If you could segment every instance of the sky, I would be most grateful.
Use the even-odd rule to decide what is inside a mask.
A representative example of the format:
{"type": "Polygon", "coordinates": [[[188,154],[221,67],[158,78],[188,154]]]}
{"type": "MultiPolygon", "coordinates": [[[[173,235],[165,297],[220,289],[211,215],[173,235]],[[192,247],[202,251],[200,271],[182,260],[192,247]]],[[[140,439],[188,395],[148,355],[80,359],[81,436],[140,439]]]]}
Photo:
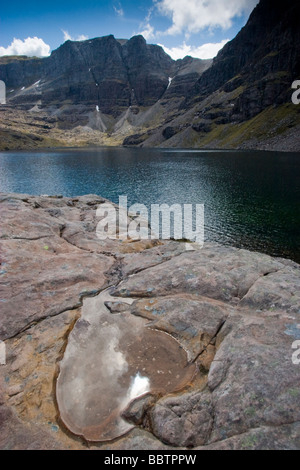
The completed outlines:
{"type": "Polygon", "coordinates": [[[259,0],[109,0],[52,0],[43,2],[31,0],[21,1],[15,0],[3,2],[0,8],[0,56],[9,55],[47,56],[67,40],[83,40],[112,34],[119,39],[128,39],[137,34],[142,34],[148,43],[161,45],[169,55],[175,59],[183,58],[187,55],[204,59],[214,57],[227,41],[233,39],[245,24],[252,10],[257,4],[259,0]]]}

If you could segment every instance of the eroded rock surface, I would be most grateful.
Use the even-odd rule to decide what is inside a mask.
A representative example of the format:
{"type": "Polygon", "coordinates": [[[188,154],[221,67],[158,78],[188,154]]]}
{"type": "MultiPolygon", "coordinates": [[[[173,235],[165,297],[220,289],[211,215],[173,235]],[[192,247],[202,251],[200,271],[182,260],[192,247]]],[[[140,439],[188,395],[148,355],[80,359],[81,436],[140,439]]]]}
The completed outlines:
{"type": "MultiPolygon", "coordinates": [[[[94,195],[72,198],[3,194],[0,198],[1,225],[0,318],[0,340],[5,342],[6,364],[0,366],[0,448],[5,449],[151,449],[167,450],[175,448],[218,449],[300,449],[300,366],[292,362],[293,342],[300,339],[300,267],[293,262],[233,248],[206,243],[202,250],[187,252],[184,244],[175,242],[101,241],[96,238],[96,208],[106,200],[94,195]],[[186,351],[190,367],[196,367],[197,372],[186,388],[182,390],[161,388],[130,403],[122,414],[122,422],[129,432],[112,443],[85,440],[68,430],[57,406],[57,378],[68,355],[71,373],[76,374],[76,359],[72,363],[71,338],[89,328],[84,313],[85,306],[95,303],[109,287],[111,296],[101,300],[106,319],[95,312],[94,320],[103,334],[102,320],[112,329],[120,320],[125,326],[138,324],[162,337],[167,336],[186,351]]],[[[112,355],[116,350],[112,342],[100,341],[99,348],[109,372],[112,355]]],[[[139,351],[153,358],[151,348],[156,342],[143,339],[139,351]]],[[[143,360],[135,365],[136,371],[147,376],[148,370],[140,370],[143,360]]],[[[129,371],[125,390],[129,383],[134,371],[129,371]]],[[[132,340],[132,355],[139,350],[132,340]]],[[[86,367],[93,366],[86,355],[86,367]]],[[[132,326],[131,336],[133,341],[136,332],[132,326]]],[[[104,394],[105,403],[113,402],[104,394]]],[[[93,395],[91,391],[89,404],[93,404],[93,395]]],[[[144,368],[151,367],[145,359],[144,368]]],[[[167,363],[165,359],[157,371],[167,363]]]]}

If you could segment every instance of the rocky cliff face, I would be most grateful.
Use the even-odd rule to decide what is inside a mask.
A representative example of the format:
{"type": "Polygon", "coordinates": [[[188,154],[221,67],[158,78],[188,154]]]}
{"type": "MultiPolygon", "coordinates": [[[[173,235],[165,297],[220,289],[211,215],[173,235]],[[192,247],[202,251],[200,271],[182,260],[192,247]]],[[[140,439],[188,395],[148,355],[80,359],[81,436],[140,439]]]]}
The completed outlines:
{"type": "Polygon", "coordinates": [[[226,93],[242,87],[243,91],[240,95],[233,112],[239,119],[249,119],[271,105],[278,105],[290,100],[290,90],[292,82],[300,73],[300,57],[298,52],[300,44],[300,33],[298,21],[300,13],[300,4],[294,0],[289,0],[283,4],[269,0],[262,0],[252,13],[247,24],[233,40],[225,45],[214,60],[212,67],[199,79],[189,94],[186,103],[190,103],[194,99],[203,99],[222,87],[226,93]]]}
{"type": "MultiPolygon", "coordinates": [[[[152,106],[163,96],[169,85],[169,77],[172,78],[187,66],[187,62],[178,63],[170,58],[160,46],[148,45],[142,36],[136,36],[127,41],[117,41],[113,35],[86,41],[78,42],[67,41],[47,58],[43,59],[26,59],[11,61],[0,65],[0,76],[5,82],[11,94],[8,101],[15,105],[24,104],[35,105],[39,98],[43,107],[65,103],[76,105],[97,106],[102,112],[116,116],[125,108],[133,105],[142,106],[152,106]]],[[[198,66],[189,82],[190,86],[199,78],[201,71],[198,66]]],[[[188,62],[200,64],[203,70],[210,61],[201,61],[190,58],[188,62]]],[[[184,75],[189,75],[188,69],[184,75]]]]}
{"type": "Polygon", "coordinates": [[[168,120],[168,133],[165,132],[165,127],[148,140],[148,145],[153,145],[154,140],[163,146],[171,146],[215,148],[273,148],[277,150],[300,150],[300,144],[297,135],[300,129],[300,109],[291,103],[291,85],[300,75],[300,58],[298,53],[300,45],[300,32],[297,20],[300,14],[300,3],[294,0],[289,0],[283,4],[269,0],[261,0],[252,13],[246,25],[234,39],[225,45],[214,60],[212,66],[202,74],[193,87],[187,91],[187,95],[179,107],[181,113],[168,120]]]}
{"type": "Polygon", "coordinates": [[[159,46],[147,44],[142,35],[126,40],[118,40],[110,36],[79,42],[67,41],[46,59],[29,59],[25,57],[0,59],[0,78],[6,82],[8,88],[7,105],[0,108],[0,149],[58,145],[125,145],[212,148],[263,148],[281,150],[299,150],[300,108],[291,103],[291,83],[300,77],[300,34],[298,24],[300,5],[297,0],[287,0],[284,4],[268,0],[262,0],[252,13],[246,25],[234,39],[226,45],[214,60],[203,61],[189,57],[174,62],[159,46]]]}

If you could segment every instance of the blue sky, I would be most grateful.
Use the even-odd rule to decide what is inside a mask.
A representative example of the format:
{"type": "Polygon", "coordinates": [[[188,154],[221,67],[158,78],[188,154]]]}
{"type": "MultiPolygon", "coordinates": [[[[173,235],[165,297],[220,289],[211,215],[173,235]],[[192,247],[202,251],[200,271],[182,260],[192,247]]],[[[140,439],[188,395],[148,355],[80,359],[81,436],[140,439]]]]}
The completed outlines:
{"type": "Polygon", "coordinates": [[[246,22],[250,13],[259,0],[145,0],[141,1],[131,0],[84,0],[53,0],[44,2],[31,0],[23,1],[7,1],[1,4],[0,13],[0,55],[19,54],[45,56],[58,47],[67,39],[80,40],[112,34],[117,38],[129,38],[136,34],[142,33],[149,43],[161,44],[169,54],[176,58],[182,57],[187,54],[203,58],[213,57],[227,40],[232,39],[246,22]]]}

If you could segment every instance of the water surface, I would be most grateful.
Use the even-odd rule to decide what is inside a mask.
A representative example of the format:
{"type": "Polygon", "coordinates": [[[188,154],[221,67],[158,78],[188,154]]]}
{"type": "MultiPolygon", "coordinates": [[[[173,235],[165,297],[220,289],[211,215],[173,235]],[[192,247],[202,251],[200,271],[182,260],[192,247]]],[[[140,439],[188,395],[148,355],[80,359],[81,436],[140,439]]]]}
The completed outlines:
{"type": "Polygon", "coordinates": [[[18,192],[32,194],[61,194],[65,196],[75,196],[93,193],[103,196],[117,203],[119,195],[127,195],[129,204],[142,203],[150,207],[151,203],[182,204],[205,204],[205,239],[294,259],[300,262],[299,237],[300,215],[300,153],[290,153],[247,151],[195,151],[163,149],[148,149],[102,148],[100,149],[75,149],[0,153],[0,192],[18,192]]]}

